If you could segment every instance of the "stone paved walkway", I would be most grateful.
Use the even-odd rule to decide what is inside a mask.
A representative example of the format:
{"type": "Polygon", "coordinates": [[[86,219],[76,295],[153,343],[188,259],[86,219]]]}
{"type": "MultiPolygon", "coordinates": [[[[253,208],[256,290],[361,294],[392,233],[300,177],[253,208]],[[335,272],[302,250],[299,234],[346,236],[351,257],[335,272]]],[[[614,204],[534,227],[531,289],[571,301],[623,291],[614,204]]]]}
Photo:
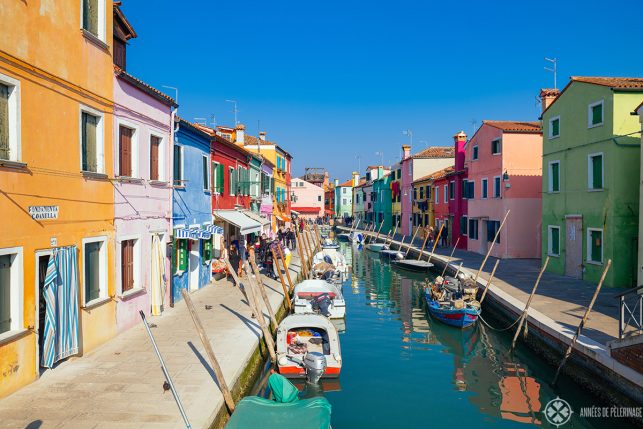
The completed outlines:
{"type": "MultiPolygon", "coordinates": [[[[54,369],[46,372],[40,379],[0,401],[0,428],[14,429],[21,428],[37,429],[64,428],[180,428],[184,426],[171,392],[163,392],[164,377],[146,332],[142,324],[125,332],[83,357],[69,359],[54,369]]],[[[149,317],[148,321],[156,325],[152,331],[177,389],[193,428],[207,428],[223,404],[223,397],[216,383],[205,352],[184,302],[182,301],[159,317],[149,317]]],[[[243,371],[257,346],[261,332],[240,290],[224,279],[191,294],[192,299],[210,339],[229,387],[233,386],[243,371]],[[212,305],[212,310],[206,310],[205,305],[212,305]]],[[[273,309],[278,309],[283,299],[283,290],[279,282],[263,277],[273,309]]],[[[299,261],[294,254],[290,269],[293,282],[299,271],[299,261]]]]}

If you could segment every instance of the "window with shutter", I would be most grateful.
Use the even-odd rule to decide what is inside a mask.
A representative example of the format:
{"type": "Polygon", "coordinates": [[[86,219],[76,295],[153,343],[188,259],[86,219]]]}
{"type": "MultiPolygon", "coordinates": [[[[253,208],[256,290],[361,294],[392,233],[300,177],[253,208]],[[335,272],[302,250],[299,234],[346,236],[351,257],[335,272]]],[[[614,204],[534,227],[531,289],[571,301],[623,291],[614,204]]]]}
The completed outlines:
{"type": "Polygon", "coordinates": [[[599,125],[603,123],[603,105],[602,101],[597,103],[590,105],[590,127],[599,125]]]}
{"type": "Polygon", "coordinates": [[[159,169],[160,171],[159,158],[159,152],[160,148],[161,138],[154,136],[150,136],[150,180],[160,180],[159,169]]]}
{"type": "Polygon", "coordinates": [[[134,250],[135,240],[125,240],[121,242],[121,279],[122,291],[123,293],[128,291],[134,289],[135,285],[134,276],[134,250]]]}
{"type": "Polygon", "coordinates": [[[237,181],[235,175],[236,177],[236,171],[233,167],[229,167],[229,194],[232,196],[236,195],[236,183],[237,181]]]}
{"type": "Polygon", "coordinates": [[[602,263],[603,259],[603,243],[602,241],[603,231],[599,229],[588,229],[588,246],[587,257],[588,261],[598,263],[602,263]]]}
{"type": "Polygon", "coordinates": [[[85,243],[84,250],[84,293],[85,303],[98,299],[101,295],[100,281],[101,275],[101,261],[100,254],[102,242],[91,242],[85,243]]]}
{"type": "Polygon", "coordinates": [[[5,254],[0,256],[0,334],[10,331],[12,326],[11,289],[12,277],[11,273],[12,269],[12,265],[13,255],[5,254]]]}
{"type": "Polygon", "coordinates": [[[479,159],[478,158],[478,146],[473,146],[472,152],[473,151],[472,155],[472,159],[475,160],[479,159]]]}
{"type": "Polygon", "coordinates": [[[202,156],[202,180],[203,190],[205,191],[209,191],[209,169],[208,171],[209,163],[209,157],[207,156],[202,156]]]}
{"type": "Polygon", "coordinates": [[[556,226],[549,226],[548,229],[549,235],[548,254],[554,256],[558,256],[560,252],[560,228],[556,226]]]}
{"type": "Polygon", "coordinates": [[[224,178],[225,166],[221,164],[217,164],[217,173],[216,192],[217,192],[221,194],[224,192],[224,178]]]}
{"type": "Polygon", "coordinates": [[[182,168],[182,148],[178,145],[174,145],[174,161],[173,168],[174,182],[175,186],[183,186],[182,178],[183,180],[182,173],[183,173],[182,168]]]}
{"type": "Polygon", "coordinates": [[[500,198],[501,190],[501,184],[500,177],[495,177],[494,180],[494,198],[500,198]]]}
{"type": "Polygon", "coordinates": [[[11,155],[10,151],[9,109],[9,100],[10,90],[9,86],[0,83],[0,159],[9,160],[11,155]]]}
{"type": "Polygon", "coordinates": [[[561,118],[557,117],[550,120],[550,125],[549,134],[550,138],[557,137],[560,135],[560,119],[561,118]]]}
{"type": "Polygon", "coordinates": [[[132,165],[131,161],[132,157],[132,140],[133,130],[129,128],[125,127],[121,125],[119,128],[119,176],[130,177],[132,176],[132,165]]]}
{"type": "Polygon", "coordinates": [[[550,163],[550,192],[560,192],[560,165],[558,161],[550,163]]]}
{"type": "Polygon", "coordinates": [[[591,169],[590,188],[593,189],[602,189],[603,187],[602,179],[603,175],[603,159],[602,155],[595,155],[590,157],[591,161],[590,165],[591,169]]]}
{"type": "Polygon", "coordinates": [[[455,186],[455,182],[451,181],[449,184],[449,199],[453,200],[454,198],[455,186]]]}
{"type": "Polygon", "coordinates": [[[482,191],[482,199],[486,199],[488,196],[488,180],[486,179],[482,179],[481,183],[482,191]]]}
{"type": "Polygon", "coordinates": [[[466,216],[462,216],[460,219],[460,232],[461,234],[466,236],[468,232],[468,217],[466,216]]]}
{"type": "Polygon", "coordinates": [[[98,17],[99,13],[98,8],[99,4],[98,0],[83,0],[83,28],[98,37],[98,17]]]}
{"type": "Polygon", "coordinates": [[[97,127],[99,118],[86,112],[82,112],[81,125],[81,129],[82,137],[81,135],[82,167],[83,171],[94,172],[98,172],[97,153],[97,127]]]}

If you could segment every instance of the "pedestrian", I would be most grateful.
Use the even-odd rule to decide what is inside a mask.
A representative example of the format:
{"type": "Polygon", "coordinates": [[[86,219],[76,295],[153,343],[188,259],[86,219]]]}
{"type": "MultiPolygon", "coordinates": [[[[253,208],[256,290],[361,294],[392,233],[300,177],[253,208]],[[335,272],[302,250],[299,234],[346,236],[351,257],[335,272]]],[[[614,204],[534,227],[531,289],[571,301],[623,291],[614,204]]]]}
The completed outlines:
{"type": "MultiPolygon", "coordinates": [[[[238,252],[236,247],[231,243],[229,250],[229,258],[230,264],[232,268],[237,274],[240,279],[242,276],[242,272],[241,257],[238,252]]],[[[237,284],[236,283],[233,277],[233,284],[237,284]]]]}
{"type": "Polygon", "coordinates": [[[289,246],[291,250],[295,250],[296,248],[296,238],[294,230],[289,230],[288,234],[288,238],[290,243],[290,246],[289,246]]]}
{"type": "Polygon", "coordinates": [[[256,263],[255,258],[255,245],[250,242],[248,242],[246,247],[247,255],[247,260],[251,263],[256,263]]]}

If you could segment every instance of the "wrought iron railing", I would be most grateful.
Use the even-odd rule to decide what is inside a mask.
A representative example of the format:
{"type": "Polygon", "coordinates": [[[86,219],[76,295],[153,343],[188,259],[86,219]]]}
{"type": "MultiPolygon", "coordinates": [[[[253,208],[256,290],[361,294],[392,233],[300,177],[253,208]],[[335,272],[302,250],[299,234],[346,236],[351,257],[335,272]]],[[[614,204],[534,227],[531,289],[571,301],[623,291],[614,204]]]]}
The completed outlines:
{"type": "Polygon", "coordinates": [[[643,284],[637,287],[629,289],[615,296],[620,300],[619,321],[619,339],[633,335],[639,335],[643,333],[643,284]]]}

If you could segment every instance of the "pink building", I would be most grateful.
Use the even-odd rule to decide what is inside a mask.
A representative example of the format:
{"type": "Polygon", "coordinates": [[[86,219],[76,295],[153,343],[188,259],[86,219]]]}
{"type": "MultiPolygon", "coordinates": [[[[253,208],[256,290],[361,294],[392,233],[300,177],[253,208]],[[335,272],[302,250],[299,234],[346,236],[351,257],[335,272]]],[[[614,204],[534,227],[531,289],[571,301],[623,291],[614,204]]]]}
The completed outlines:
{"type": "Polygon", "coordinates": [[[119,55],[114,55],[114,162],[114,223],[116,231],[115,245],[116,323],[119,332],[140,323],[139,309],[148,314],[159,315],[169,304],[170,261],[167,256],[167,245],[170,241],[172,217],[172,144],[173,110],[177,105],[174,100],[127,73],[125,67],[127,40],[137,36],[116,6],[114,17],[114,46],[118,46],[119,55]]]}
{"type": "Polygon", "coordinates": [[[483,254],[487,252],[489,246],[507,211],[512,210],[490,255],[500,258],[540,258],[542,154],[542,132],[540,122],[499,121],[483,121],[482,125],[465,145],[465,161],[468,168],[467,190],[468,206],[468,222],[466,234],[468,238],[468,250],[483,254]]]}
{"type": "Polygon", "coordinates": [[[413,163],[410,154],[411,146],[407,145],[402,145],[403,155],[401,162],[400,197],[401,212],[400,215],[400,233],[406,236],[411,235],[411,231],[413,204],[413,170],[412,172],[413,163]]]}
{"type": "Polygon", "coordinates": [[[324,189],[321,187],[306,181],[298,178],[293,178],[291,184],[291,190],[294,195],[294,199],[292,202],[291,211],[296,211],[303,219],[315,219],[319,216],[324,216],[324,189]]]}

